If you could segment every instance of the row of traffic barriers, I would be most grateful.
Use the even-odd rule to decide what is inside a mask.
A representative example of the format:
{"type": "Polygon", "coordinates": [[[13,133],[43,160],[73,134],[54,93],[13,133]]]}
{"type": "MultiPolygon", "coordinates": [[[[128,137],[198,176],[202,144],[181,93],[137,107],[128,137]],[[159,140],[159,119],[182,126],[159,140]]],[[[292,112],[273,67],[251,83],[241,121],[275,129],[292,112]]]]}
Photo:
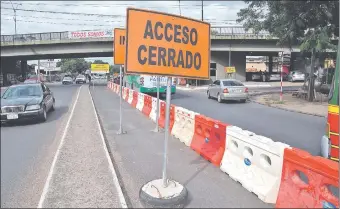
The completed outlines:
{"type": "MultiPolygon", "coordinates": [[[[217,166],[234,180],[240,183],[245,189],[256,194],[263,202],[275,204],[277,208],[339,208],[339,197],[334,190],[338,187],[339,181],[339,168],[336,162],[316,156],[312,156],[307,152],[303,151],[280,142],[276,142],[268,138],[226,123],[221,122],[181,107],[171,105],[170,114],[170,127],[171,134],[211,163],[217,166]]],[[[155,122],[156,120],[156,114],[157,99],[148,95],[123,87],[123,99],[139,110],[146,116],[155,122]]],[[[159,126],[164,128],[165,118],[165,109],[166,103],[160,100],[159,126]]],[[[110,82],[107,86],[119,95],[119,85],[110,82]]]]}

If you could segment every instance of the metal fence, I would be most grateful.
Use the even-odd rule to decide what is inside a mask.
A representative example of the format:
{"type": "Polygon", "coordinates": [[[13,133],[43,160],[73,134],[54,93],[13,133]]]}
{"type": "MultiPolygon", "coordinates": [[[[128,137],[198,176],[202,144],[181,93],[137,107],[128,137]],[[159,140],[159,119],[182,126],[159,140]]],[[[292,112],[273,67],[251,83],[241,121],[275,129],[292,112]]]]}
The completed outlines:
{"type": "MultiPolygon", "coordinates": [[[[211,27],[211,38],[214,39],[265,39],[272,38],[268,32],[262,31],[256,34],[251,29],[247,31],[241,26],[227,26],[223,27],[211,27]]],[[[65,40],[69,39],[69,32],[60,32],[38,33],[28,34],[6,35],[1,35],[1,42],[7,45],[13,43],[13,44],[18,43],[31,42],[42,41],[65,40]]]]}

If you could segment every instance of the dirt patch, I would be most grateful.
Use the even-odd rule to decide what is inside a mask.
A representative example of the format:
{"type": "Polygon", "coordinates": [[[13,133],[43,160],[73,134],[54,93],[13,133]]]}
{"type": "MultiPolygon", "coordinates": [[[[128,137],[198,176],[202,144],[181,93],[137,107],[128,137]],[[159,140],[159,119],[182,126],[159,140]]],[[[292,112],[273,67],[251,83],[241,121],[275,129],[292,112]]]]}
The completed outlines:
{"type": "Polygon", "coordinates": [[[325,117],[327,116],[328,100],[326,95],[324,95],[318,94],[314,102],[309,102],[306,100],[302,98],[298,98],[292,95],[291,93],[283,94],[283,99],[284,100],[280,101],[280,94],[276,93],[274,94],[269,94],[256,96],[252,97],[252,101],[265,105],[272,107],[283,109],[296,112],[313,115],[325,117]]]}

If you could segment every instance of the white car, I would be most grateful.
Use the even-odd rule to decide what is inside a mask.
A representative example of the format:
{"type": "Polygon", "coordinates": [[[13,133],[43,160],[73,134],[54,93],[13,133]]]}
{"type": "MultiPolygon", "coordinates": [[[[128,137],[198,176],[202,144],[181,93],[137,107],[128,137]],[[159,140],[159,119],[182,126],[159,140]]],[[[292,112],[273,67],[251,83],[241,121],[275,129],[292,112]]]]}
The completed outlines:
{"type": "Polygon", "coordinates": [[[73,84],[73,79],[72,78],[67,76],[68,77],[65,76],[62,81],[62,84],[73,84]]]}
{"type": "Polygon", "coordinates": [[[82,83],[86,83],[86,77],[83,75],[78,75],[76,78],[75,82],[77,83],[75,84],[82,83]]]}

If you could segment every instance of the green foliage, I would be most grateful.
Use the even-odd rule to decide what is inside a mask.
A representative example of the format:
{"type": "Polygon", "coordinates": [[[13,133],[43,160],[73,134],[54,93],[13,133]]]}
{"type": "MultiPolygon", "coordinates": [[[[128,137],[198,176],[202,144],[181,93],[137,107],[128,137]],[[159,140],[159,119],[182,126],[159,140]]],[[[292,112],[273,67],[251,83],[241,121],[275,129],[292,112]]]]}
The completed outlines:
{"type": "MultiPolygon", "coordinates": [[[[80,58],[74,59],[70,58],[72,59],[62,59],[57,63],[57,67],[61,67],[61,71],[65,73],[82,73],[91,68],[91,64],[108,64],[108,62],[105,62],[101,60],[94,60],[92,63],[91,61],[87,62],[84,58],[80,58]]],[[[110,65],[110,73],[119,73],[119,66],[117,65],[110,65]]]]}
{"type": "Polygon", "coordinates": [[[238,16],[238,22],[243,22],[244,26],[247,30],[252,29],[256,34],[262,30],[270,32],[272,36],[279,38],[278,45],[282,46],[291,47],[296,44],[299,45],[302,51],[309,51],[322,52],[328,49],[335,49],[336,47],[331,40],[334,36],[339,37],[339,3],[336,1],[313,1],[309,0],[305,1],[251,1],[247,0],[248,7],[239,11],[238,16]]]}

